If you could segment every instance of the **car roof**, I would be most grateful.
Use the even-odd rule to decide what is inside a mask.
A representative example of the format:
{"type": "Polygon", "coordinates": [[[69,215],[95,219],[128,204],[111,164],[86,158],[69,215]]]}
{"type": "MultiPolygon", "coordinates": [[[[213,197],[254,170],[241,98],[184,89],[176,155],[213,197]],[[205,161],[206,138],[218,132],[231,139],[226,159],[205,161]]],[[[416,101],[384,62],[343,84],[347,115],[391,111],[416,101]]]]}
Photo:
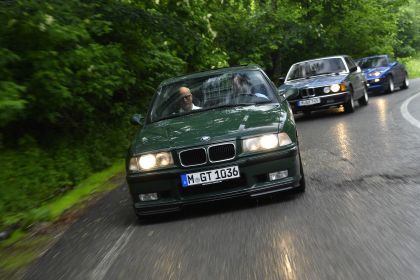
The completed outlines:
{"type": "Polygon", "coordinates": [[[347,55],[332,55],[334,56],[330,56],[315,58],[306,60],[297,62],[293,64],[297,64],[311,61],[325,59],[335,58],[339,58],[350,57],[347,55]]]}
{"type": "Polygon", "coordinates": [[[382,55],[376,55],[365,57],[360,58],[357,60],[366,59],[374,58],[383,57],[387,57],[389,56],[384,54],[382,55]]]}
{"type": "Polygon", "coordinates": [[[202,71],[171,78],[163,81],[160,86],[163,86],[172,83],[178,82],[182,82],[183,80],[187,80],[197,78],[216,75],[218,74],[222,74],[241,71],[246,70],[263,70],[257,65],[249,65],[245,66],[229,67],[202,71]]]}

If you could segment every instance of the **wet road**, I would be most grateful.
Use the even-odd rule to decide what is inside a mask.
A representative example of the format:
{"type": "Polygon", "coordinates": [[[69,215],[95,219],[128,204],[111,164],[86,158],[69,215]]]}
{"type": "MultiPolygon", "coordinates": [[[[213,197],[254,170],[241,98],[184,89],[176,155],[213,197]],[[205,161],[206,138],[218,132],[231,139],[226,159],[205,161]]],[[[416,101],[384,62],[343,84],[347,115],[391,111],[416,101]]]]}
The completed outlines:
{"type": "Polygon", "coordinates": [[[225,202],[202,207],[190,207],[180,214],[146,224],[139,224],[132,212],[128,192],[125,186],[115,190],[94,206],[61,237],[57,242],[27,273],[26,279],[264,279],[420,279],[420,128],[415,125],[415,119],[420,123],[420,95],[411,99],[404,110],[400,108],[405,101],[420,91],[420,79],[412,80],[409,89],[386,95],[372,96],[368,107],[357,107],[355,113],[347,115],[337,110],[316,113],[310,118],[296,117],[300,137],[302,157],[307,179],[307,192],[302,195],[283,195],[256,200],[225,202]],[[402,116],[412,116],[411,122],[402,116]]]}

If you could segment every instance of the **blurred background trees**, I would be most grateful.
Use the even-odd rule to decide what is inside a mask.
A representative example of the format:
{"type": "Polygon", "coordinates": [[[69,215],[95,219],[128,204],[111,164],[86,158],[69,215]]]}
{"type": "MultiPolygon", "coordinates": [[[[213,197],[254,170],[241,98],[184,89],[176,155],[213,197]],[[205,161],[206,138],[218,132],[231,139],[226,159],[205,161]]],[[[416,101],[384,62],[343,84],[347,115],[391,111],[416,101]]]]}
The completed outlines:
{"type": "Polygon", "coordinates": [[[67,0],[8,0],[0,2],[0,157],[2,164],[0,172],[0,227],[15,223],[26,209],[36,207],[73,186],[93,172],[103,169],[123,157],[134,130],[128,123],[128,117],[134,112],[145,112],[154,90],[163,79],[199,70],[252,63],[261,65],[274,80],[285,74],[292,63],[304,59],[337,54],[348,54],[354,57],[385,53],[402,57],[416,56],[420,48],[420,4],[418,0],[344,0],[340,1],[290,0],[186,0],[182,1],[166,0],[67,0]]]}

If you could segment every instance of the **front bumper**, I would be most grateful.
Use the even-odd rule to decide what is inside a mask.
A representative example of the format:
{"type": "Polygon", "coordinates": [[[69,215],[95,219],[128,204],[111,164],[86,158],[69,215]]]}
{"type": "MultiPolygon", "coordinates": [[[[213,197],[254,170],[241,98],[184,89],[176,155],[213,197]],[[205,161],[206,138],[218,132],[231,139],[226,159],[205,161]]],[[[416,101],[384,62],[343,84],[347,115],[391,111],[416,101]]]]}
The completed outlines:
{"type": "Polygon", "coordinates": [[[367,80],[367,87],[369,92],[382,92],[386,90],[387,86],[387,80],[384,78],[374,78],[376,79],[371,79],[367,80]]]}
{"type": "Polygon", "coordinates": [[[342,93],[329,94],[318,96],[313,96],[315,97],[319,97],[321,101],[320,103],[312,105],[306,106],[298,106],[298,102],[306,99],[298,99],[289,101],[291,107],[294,113],[295,112],[312,111],[324,109],[341,105],[345,104],[349,100],[350,96],[350,92],[340,92],[342,93]]]}
{"type": "Polygon", "coordinates": [[[156,171],[149,174],[127,174],[127,181],[133,201],[134,209],[137,215],[147,215],[178,211],[184,206],[209,202],[232,198],[247,196],[257,196],[275,192],[288,190],[299,186],[299,182],[301,178],[298,149],[297,145],[285,150],[279,150],[257,155],[248,156],[227,162],[191,168],[178,168],[167,170],[156,171]],[[224,167],[238,165],[240,172],[240,178],[223,181],[216,184],[191,186],[187,188],[182,188],[180,174],[199,172],[224,167]],[[282,170],[288,170],[288,177],[274,181],[270,181],[268,173],[275,172],[282,170]],[[143,202],[139,200],[139,194],[157,192],[159,196],[159,200],[143,202]]]}

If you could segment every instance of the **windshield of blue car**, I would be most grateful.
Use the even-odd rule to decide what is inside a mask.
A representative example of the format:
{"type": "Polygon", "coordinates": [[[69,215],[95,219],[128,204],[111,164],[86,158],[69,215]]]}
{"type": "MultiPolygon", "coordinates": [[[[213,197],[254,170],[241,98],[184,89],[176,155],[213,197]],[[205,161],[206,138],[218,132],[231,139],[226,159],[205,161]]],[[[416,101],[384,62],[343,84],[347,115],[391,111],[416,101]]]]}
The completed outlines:
{"type": "Polygon", "coordinates": [[[362,69],[369,68],[382,67],[386,67],[388,64],[387,58],[385,57],[372,57],[370,58],[359,59],[358,64],[362,69]]]}
{"type": "Polygon", "coordinates": [[[246,71],[224,73],[215,75],[215,74],[192,76],[193,78],[178,79],[172,83],[167,83],[160,87],[154,100],[151,106],[150,115],[150,121],[153,122],[164,119],[177,117],[182,115],[198,113],[204,111],[224,107],[248,106],[269,103],[279,103],[274,91],[267,79],[260,71],[254,70],[244,70],[246,71]]]}
{"type": "Polygon", "coordinates": [[[291,67],[287,76],[286,81],[308,78],[315,76],[321,75],[332,74],[343,72],[348,72],[341,58],[327,58],[325,59],[321,59],[303,62],[295,64],[291,67]]]}

